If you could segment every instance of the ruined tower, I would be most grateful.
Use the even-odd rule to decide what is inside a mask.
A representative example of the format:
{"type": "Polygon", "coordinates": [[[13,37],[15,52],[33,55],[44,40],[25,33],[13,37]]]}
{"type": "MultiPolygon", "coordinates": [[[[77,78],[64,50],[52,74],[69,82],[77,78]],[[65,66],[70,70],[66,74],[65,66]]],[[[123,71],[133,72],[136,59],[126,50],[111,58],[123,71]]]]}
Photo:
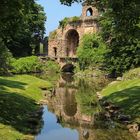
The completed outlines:
{"type": "Polygon", "coordinates": [[[54,31],[50,33],[49,37],[49,41],[48,56],[52,58],[63,58],[67,57],[72,58],[76,58],[76,51],[78,46],[81,39],[84,34],[92,33],[96,33],[98,30],[97,18],[98,16],[98,11],[94,6],[90,5],[89,6],[86,2],[82,4],[82,13],[80,17],[72,17],[68,19],[67,20],[67,25],[59,27],[59,28],[54,31]]]}

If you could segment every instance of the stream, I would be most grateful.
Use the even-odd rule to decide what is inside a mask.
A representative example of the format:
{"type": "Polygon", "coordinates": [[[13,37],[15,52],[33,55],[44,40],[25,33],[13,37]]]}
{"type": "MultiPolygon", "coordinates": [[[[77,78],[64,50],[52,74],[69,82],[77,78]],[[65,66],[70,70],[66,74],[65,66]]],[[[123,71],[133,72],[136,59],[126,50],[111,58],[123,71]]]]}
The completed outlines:
{"type": "Polygon", "coordinates": [[[99,115],[102,110],[102,108],[97,98],[96,92],[101,90],[109,82],[105,79],[99,79],[89,78],[91,79],[83,78],[76,78],[70,74],[62,74],[64,75],[52,76],[40,76],[44,79],[49,80],[53,83],[54,87],[49,94],[47,92],[44,97],[47,101],[47,105],[44,105],[43,113],[42,117],[43,123],[42,128],[39,134],[35,138],[35,140],[135,140],[131,134],[127,130],[123,129],[111,120],[107,121],[100,119],[99,115]]]}

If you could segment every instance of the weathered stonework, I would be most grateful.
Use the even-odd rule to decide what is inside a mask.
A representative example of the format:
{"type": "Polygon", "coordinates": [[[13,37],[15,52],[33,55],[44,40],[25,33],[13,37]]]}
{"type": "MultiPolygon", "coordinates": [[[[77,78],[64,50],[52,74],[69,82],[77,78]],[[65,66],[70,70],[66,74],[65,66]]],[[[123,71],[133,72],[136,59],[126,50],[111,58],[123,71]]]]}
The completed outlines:
{"type": "Polygon", "coordinates": [[[83,3],[82,14],[78,19],[74,21],[70,20],[67,25],[63,28],[61,27],[55,30],[55,34],[52,39],[50,36],[49,38],[48,47],[49,45],[48,52],[48,56],[52,58],[56,57],[57,58],[63,58],[67,57],[76,58],[76,51],[78,46],[81,39],[84,34],[92,33],[96,33],[98,30],[97,18],[99,14],[96,8],[90,5],[88,5],[85,3],[84,5],[83,3]]]}

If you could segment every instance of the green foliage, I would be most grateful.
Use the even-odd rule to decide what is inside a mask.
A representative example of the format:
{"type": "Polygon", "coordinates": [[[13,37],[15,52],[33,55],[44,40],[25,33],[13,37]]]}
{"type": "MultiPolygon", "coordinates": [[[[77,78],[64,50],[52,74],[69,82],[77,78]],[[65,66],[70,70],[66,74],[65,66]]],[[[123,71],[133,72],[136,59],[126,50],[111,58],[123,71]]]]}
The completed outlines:
{"type": "Polygon", "coordinates": [[[103,79],[104,78],[91,79],[91,76],[90,79],[85,78],[83,79],[84,78],[77,79],[78,81],[78,87],[79,87],[76,94],[75,93],[77,103],[80,105],[80,110],[81,108],[82,113],[84,113],[92,115],[98,113],[102,110],[97,98],[96,92],[99,91],[108,83],[107,80],[103,79]]]}
{"type": "Polygon", "coordinates": [[[139,0],[134,0],[130,1],[126,0],[121,0],[123,1],[100,1],[100,3],[103,7],[101,8],[105,9],[99,21],[102,28],[101,34],[108,47],[110,51],[106,54],[106,65],[107,69],[111,72],[118,73],[122,73],[131,68],[132,68],[136,67],[140,65],[140,29],[139,25],[140,21],[140,12],[139,8],[140,8],[139,0]]]}
{"type": "Polygon", "coordinates": [[[45,67],[47,72],[49,72],[53,73],[54,72],[55,73],[60,71],[60,66],[57,62],[50,60],[46,62],[45,67]]]}
{"type": "Polygon", "coordinates": [[[62,27],[63,30],[67,25],[68,23],[72,22],[76,22],[80,20],[80,17],[76,16],[75,16],[71,18],[69,18],[65,17],[63,20],[59,21],[59,27],[62,27]]]}
{"type": "Polygon", "coordinates": [[[80,68],[84,70],[86,67],[98,65],[102,65],[102,64],[104,61],[104,54],[108,51],[106,50],[106,46],[103,42],[100,36],[99,35],[91,34],[86,34],[82,37],[80,45],[78,48],[77,53],[79,61],[80,67],[80,68]]]}
{"type": "MultiPolygon", "coordinates": [[[[30,135],[33,130],[33,128],[28,121],[31,115],[38,111],[40,105],[36,104],[41,100],[42,96],[42,92],[40,88],[40,87],[45,88],[49,88],[51,85],[48,81],[39,79],[35,77],[27,75],[15,75],[17,76],[5,77],[0,77],[0,111],[1,109],[0,116],[0,139],[5,140],[27,139],[29,140],[31,138],[26,138],[26,135],[30,135]]],[[[39,124],[40,119],[37,117],[36,123],[39,124]]],[[[40,129],[35,126],[34,127],[36,129],[40,129]]]]}
{"type": "Polygon", "coordinates": [[[129,79],[133,80],[132,79],[140,78],[140,68],[134,68],[136,69],[132,69],[124,73],[123,78],[125,80],[131,80],[129,79]]]}
{"type": "Polygon", "coordinates": [[[59,27],[65,28],[69,21],[69,18],[65,17],[63,20],[59,21],[59,27]]]}
{"type": "Polygon", "coordinates": [[[134,121],[138,121],[140,124],[140,110],[139,112],[140,106],[140,95],[139,97],[140,89],[140,80],[138,77],[137,79],[129,80],[119,81],[113,84],[108,85],[105,89],[101,91],[102,94],[105,98],[106,99],[121,107],[121,110],[126,114],[132,116],[132,118],[134,121]]]}
{"type": "Polygon", "coordinates": [[[71,6],[72,3],[77,2],[79,3],[85,1],[83,0],[60,0],[61,3],[65,5],[71,6]]]}
{"type": "Polygon", "coordinates": [[[32,49],[35,49],[37,53],[39,43],[43,37],[43,36],[45,29],[44,25],[46,18],[42,7],[36,3],[35,2],[34,0],[29,1],[27,0],[12,0],[14,1],[6,0],[2,0],[0,6],[0,31],[1,37],[3,41],[5,46],[12,52],[13,56],[27,56],[32,54],[32,49]]]}
{"type": "Polygon", "coordinates": [[[0,75],[7,74],[9,73],[10,64],[12,57],[12,55],[6,47],[5,47],[3,42],[2,41],[1,39],[0,41],[0,75]]]}
{"type": "Polygon", "coordinates": [[[12,68],[11,72],[14,73],[20,74],[23,73],[28,73],[37,72],[41,72],[43,70],[43,66],[41,62],[38,58],[39,57],[33,56],[29,57],[25,57],[17,59],[18,60],[14,59],[12,61],[12,68]]]}
{"type": "Polygon", "coordinates": [[[80,17],[76,16],[73,17],[69,20],[72,22],[76,22],[80,20],[80,17]]]}
{"type": "Polygon", "coordinates": [[[57,31],[54,31],[50,33],[49,38],[50,39],[55,39],[57,36],[57,31]]]}

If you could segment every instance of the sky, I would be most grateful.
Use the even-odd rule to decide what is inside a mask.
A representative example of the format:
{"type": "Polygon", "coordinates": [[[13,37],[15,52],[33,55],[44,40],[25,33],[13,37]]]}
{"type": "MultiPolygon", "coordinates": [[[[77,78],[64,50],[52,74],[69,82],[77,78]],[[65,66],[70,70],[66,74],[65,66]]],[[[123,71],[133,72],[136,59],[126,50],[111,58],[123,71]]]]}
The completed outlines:
{"type": "Polygon", "coordinates": [[[80,16],[82,12],[82,8],[81,4],[77,4],[77,3],[74,4],[70,7],[63,5],[62,6],[59,0],[37,0],[37,3],[41,4],[44,8],[47,18],[47,20],[45,24],[46,30],[46,34],[48,37],[49,33],[49,32],[54,31],[52,30],[57,29],[58,25],[59,25],[59,21],[60,21],[66,17],[79,16],[80,16]]]}

